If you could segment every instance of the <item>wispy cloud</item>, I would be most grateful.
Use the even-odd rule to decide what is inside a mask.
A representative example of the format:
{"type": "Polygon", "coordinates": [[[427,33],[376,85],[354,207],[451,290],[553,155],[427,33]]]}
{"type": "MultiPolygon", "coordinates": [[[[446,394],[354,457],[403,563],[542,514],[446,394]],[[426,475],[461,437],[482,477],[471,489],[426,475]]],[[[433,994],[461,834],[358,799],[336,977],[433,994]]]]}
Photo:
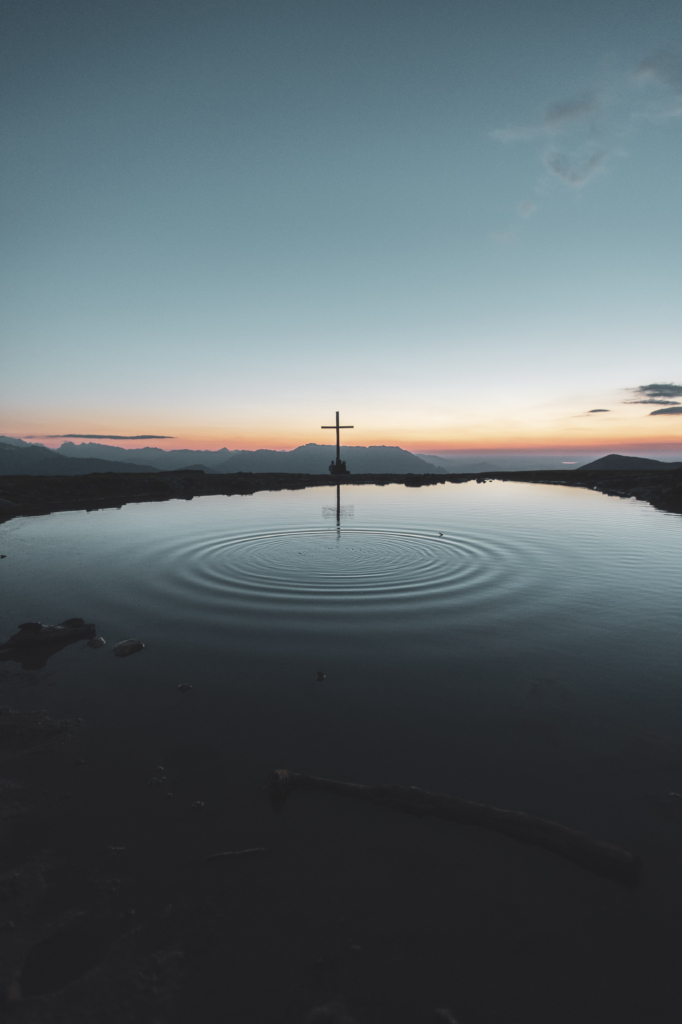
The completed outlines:
{"type": "MultiPolygon", "coordinates": [[[[523,126],[495,130],[491,133],[493,138],[507,143],[539,139],[547,140],[541,151],[541,159],[551,176],[571,188],[581,188],[599,172],[604,170],[610,150],[600,136],[597,124],[597,116],[601,110],[601,103],[596,91],[549,104],[540,121],[523,126]],[[555,144],[547,146],[548,139],[560,136],[569,136],[560,151],[555,144]]],[[[522,204],[518,204],[517,212],[521,213],[522,204]]]]}
{"type": "Polygon", "coordinates": [[[25,435],[26,437],[41,436],[45,436],[51,438],[71,438],[94,439],[136,440],[159,439],[173,439],[173,436],[165,435],[111,435],[89,434],[80,434],[70,433],[68,434],[40,435],[25,435]]]}
{"type": "MultiPolygon", "coordinates": [[[[632,394],[638,396],[631,404],[653,404],[659,400],[669,400],[682,396],[682,385],[678,385],[671,382],[666,383],[654,383],[640,386],[628,389],[632,394]]],[[[666,402],[660,401],[660,404],[679,404],[675,402],[666,402]]]]}
{"type": "Polygon", "coordinates": [[[582,159],[561,154],[545,154],[545,163],[548,169],[555,175],[572,187],[583,187],[603,166],[608,154],[606,149],[592,153],[589,157],[582,159]]]}
{"type": "Polygon", "coordinates": [[[590,114],[598,112],[599,104],[596,93],[590,93],[580,97],[559,101],[551,104],[547,107],[543,116],[538,122],[520,126],[512,126],[502,129],[497,129],[491,132],[491,136],[499,141],[510,142],[525,140],[540,136],[559,134],[568,123],[583,119],[590,114]]]}
{"type": "Polygon", "coordinates": [[[596,408],[588,411],[588,414],[609,412],[610,410],[609,409],[601,408],[596,408]]]}
{"type": "Polygon", "coordinates": [[[652,411],[649,415],[653,416],[658,415],[682,415],[682,406],[678,406],[673,408],[660,408],[652,411]]]}
{"type": "MultiPolygon", "coordinates": [[[[612,157],[625,155],[622,149],[623,139],[633,134],[644,119],[663,119],[682,115],[682,53],[672,49],[662,49],[645,58],[628,73],[622,73],[601,89],[592,89],[549,103],[540,116],[527,122],[496,129],[490,133],[492,138],[503,143],[534,142],[538,147],[538,157],[549,174],[537,186],[543,190],[551,181],[571,189],[580,189],[589,183],[597,174],[605,172],[612,157]]],[[[517,213],[524,216],[521,210],[522,204],[518,204],[517,213]]]]}
{"type": "Polygon", "coordinates": [[[579,98],[561,101],[550,104],[546,111],[543,123],[549,131],[562,125],[566,122],[578,119],[597,111],[599,106],[596,93],[590,93],[579,98]]]}
{"type": "Polygon", "coordinates": [[[627,404],[639,404],[646,405],[669,406],[673,406],[680,405],[680,403],[673,400],[655,399],[647,399],[629,400],[624,403],[627,404]]]}
{"type": "Polygon", "coordinates": [[[675,399],[682,396],[682,386],[669,382],[665,383],[654,383],[627,389],[635,397],[625,400],[623,404],[648,405],[653,405],[662,407],[651,411],[648,415],[674,415],[682,413],[682,404],[675,399]]]}
{"type": "Polygon", "coordinates": [[[673,105],[665,110],[659,112],[659,116],[682,116],[682,56],[674,51],[663,49],[642,61],[636,69],[635,76],[640,82],[653,81],[671,91],[674,97],[673,105]]]}

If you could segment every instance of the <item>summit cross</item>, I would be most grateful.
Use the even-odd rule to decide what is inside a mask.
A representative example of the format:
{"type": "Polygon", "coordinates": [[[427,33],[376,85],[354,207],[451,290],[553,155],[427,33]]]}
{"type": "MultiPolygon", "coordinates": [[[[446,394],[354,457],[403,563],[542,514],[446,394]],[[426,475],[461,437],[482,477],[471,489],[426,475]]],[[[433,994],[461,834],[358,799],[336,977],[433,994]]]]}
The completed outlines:
{"type": "Polygon", "coordinates": [[[332,426],[322,426],[321,429],[336,429],[336,463],[330,464],[330,472],[334,474],[343,474],[347,473],[345,463],[340,460],[340,436],[339,431],[342,429],[354,429],[353,425],[340,425],[339,420],[339,413],[337,410],[336,415],[336,423],[332,426]]]}

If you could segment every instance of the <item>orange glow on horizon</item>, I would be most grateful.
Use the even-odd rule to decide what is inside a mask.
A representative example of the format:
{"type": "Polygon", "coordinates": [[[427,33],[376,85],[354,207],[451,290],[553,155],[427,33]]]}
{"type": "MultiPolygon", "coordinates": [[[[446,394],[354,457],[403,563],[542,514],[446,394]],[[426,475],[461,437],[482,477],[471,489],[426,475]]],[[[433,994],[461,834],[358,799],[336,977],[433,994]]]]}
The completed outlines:
{"type": "Polygon", "coordinates": [[[442,452],[582,450],[682,446],[682,415],[653,415],[636,405],[625,404],[619,394],[614,401],[589,401],[586,395],[575,395],[539,406],[489,406],[477,403],[467,407],[448,402],[428,408],[418,405],[403,407],[397,400],[380,410],[358,398],[313,404],[305,408],[249,406],[224,413],[210,407],[197,414],[188,410],[131,412],[120,409],[41,410],[39,414],[5,410],[5,423],[0,425],[0,434],[35,441],[56,449],[67,439],[76,444],[95,442],[134,450],[147,446],[165,449],[290,450],[309,443],[328,445],[334,441],[333,432],[321,429],[322,424],[334,422],[334,409],[340,405],[342,422],[354,424],[354,429],[342,432],[343,446],[398,446],[410,451],[442,452]],[[100,438],[54,436],[61,427],[70,433],[99,434],[100,438]],[[582,411],[605,404],[611,408],[603,413],[582,411]],[[134,440],[127,435],[172,435],[134,440]]]}
{"type": "MultiPolygon", "coordinates": [[[[658,422],[652,425],[660,430],[633,430],[631,420],[626,431],[600,430],[516,430],[505,435],[504,431],[448,431],[447,436],[410,431],[395,431],[390,434],[356,429],[342,437],[342,446],[398,446],[409,451],[421,451],[435,454],[456,452],[513,451],[589,450],[597,448],[682,447],[682,436],[676,436],[668,429],[661,431],[658,422]]],[[[330,445],[333,441],[328,432],[294,431],[276,437],[271,433],[206,431],[178,432],[172,438],[136,440],[55,436],[13,433],[8,429],[2,433],[56,449],[67,439],[75,444],[92,443],[131,449],[153,447],[169,450],[183,449],[216,450],[224,447],[230,450],[254,450],[259,449],[290,450],[309,443],[330,445]]]]}

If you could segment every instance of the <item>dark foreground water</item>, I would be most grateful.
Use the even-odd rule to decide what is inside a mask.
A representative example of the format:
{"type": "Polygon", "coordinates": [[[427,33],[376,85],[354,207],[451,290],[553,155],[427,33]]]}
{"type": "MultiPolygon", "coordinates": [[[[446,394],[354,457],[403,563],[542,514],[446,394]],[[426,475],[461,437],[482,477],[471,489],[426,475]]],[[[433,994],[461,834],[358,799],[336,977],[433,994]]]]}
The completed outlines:
{"type": "Polygon", "coordinates": [[[103,651],[73,644],[35,671],[4,662],[2,703],[83,719],[87,762],[77,782],[91,803],[54,842],[64,861],[109,843],[126,846],[126,863],[116,868],[140,914],[155,915],[178,899],[186,914],[206,914],[186,941],[190,996],[179,996],[171,1020],[297,1022],[313,1008],[337,1001],[360,1024],[449,1020],[435,1009],[447,1007],[458,1024],[522,1021],[532,1024],[676,1024],[681,1018],[682,800],[672,794],[682,792],[682,519],[636,503],[578,489],[524,484],[470,484],[419,488],[358,486],[337,488],[206,498],[15,520],[0,527],[1,637],[27,619],[51,622],[82,615],[108,642],[103,651]],[[330,796],[297,793],[277,816],[262,791],[270,770],[280,767],[357,782],[414,785],[545,816],[641,854],[645,867],[643,885],[631,891],[550,854],[474,828],[424,820],[330,796]],[[267,856],[218,868],[178,869],[182,859],[251,846],[266,846],[267,856]],[[111,656],[112,645],[130,636],[145,641],[145,651],[122,661],[111,656]]]}

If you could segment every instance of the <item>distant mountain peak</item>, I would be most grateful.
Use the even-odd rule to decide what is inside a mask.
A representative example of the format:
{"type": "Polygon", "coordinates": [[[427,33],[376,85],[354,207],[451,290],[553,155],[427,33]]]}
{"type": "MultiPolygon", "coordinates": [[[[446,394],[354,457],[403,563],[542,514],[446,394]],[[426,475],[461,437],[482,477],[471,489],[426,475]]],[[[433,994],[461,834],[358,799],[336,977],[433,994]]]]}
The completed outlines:
{"type": "Polygon", "coordinates": [[[22,439],[0,435],[0,443],[16,447],[37,447],[44,448],[47,447],[37,442],[28,442],[22,439]]]}
{"type": "Polygon", "coordinates": [[[671,469],[682,468],[682,462],[676,462],[670,463],[652,459],[614,454],[610,454],[580,467],[581,470],[616,470],[671,469]]]}

